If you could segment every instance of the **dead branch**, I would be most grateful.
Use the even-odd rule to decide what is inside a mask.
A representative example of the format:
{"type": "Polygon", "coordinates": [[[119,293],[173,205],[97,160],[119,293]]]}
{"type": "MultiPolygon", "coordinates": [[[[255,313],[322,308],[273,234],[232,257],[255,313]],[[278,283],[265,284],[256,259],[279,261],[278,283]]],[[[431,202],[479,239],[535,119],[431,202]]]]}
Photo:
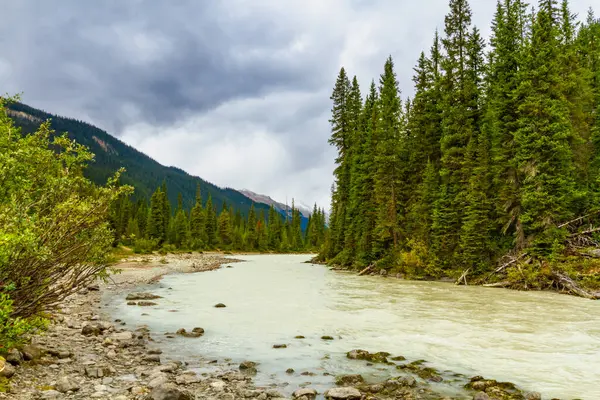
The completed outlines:
{"type": "Polygon", "coordinates": [[[566,275],[554,270],[552,272],[553,276],[556,280],[564,289],[570,293],[584,298],[591,299],[600,299],[600,296],[597,294],[591,293],[582,288],[574,281],[566,275]]]}
{"type": "Polygon", "coordinates": [[[374,266],[374,264],[371,264],[358,273],[358,276],[361,276],[366,274],[371,271],[371,270],[374,266]]]}
{"type": "Polygon", "coordinates": [[[468,285],[466,277],[470,271],[470,268],[467,268],[463,273],[457,280],[455,283],[456,285],[460,285],[462,280],[463,282],[464,280],[464,285],[466,286],[468,285]]]}

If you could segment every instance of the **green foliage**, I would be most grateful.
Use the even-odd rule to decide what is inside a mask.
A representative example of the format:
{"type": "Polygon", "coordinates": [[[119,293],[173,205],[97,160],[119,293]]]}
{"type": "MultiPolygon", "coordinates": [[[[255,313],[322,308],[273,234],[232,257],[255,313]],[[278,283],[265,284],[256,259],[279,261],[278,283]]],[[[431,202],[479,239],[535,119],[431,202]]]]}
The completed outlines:
{"type": "Polygon", "coordinates": [[[158,247],[158,240],[154,239],[139,238],[139,239],[134,240],[133,245],[133,249],[134,253],[139,254],[149,254],[158,247]]]}
{"type": "Polygon", "coordinates": [[[414,70],[415,95],[402,108],[392,58],[387,58],[378,88],[373,84],[364,102],[357,100],[358,84],[349,81],[346,70],[342,68],[334,85],[330,143],[338,150],[332,190],[330,229],[324,240],[319,259],[347,266],[377,265],[418,277],[458,276],[468,269],[471,275],[489,276],[503,256],[528,253],[527,267],[511,269],[511,279],[519,279],[531,288],[535,281],[552,282],[548,268],[557,268],[572,248],[573,232],[577,224],[599,225],[600,200],[600,23],[591,10],[585,23],[579,24],[570,12],[567,0],[542,0],[533,12],[522,0],[498,0],[488,53],[478,29],[472,26],[471,10],[467,0],[450,0],[443,35],[436,33],[429,55],[421,52],[414,70]],[[572,225],[566,222],[582,214],[589,217],[572,225]]]}
{"type": "Polygon", "coordinates": [[[14,317],[13,303],[10,298],[8,293],[0,293],[0,355],[4,354],[10,349],[22,344],[24,340],[24,335],[35,329],[40,329],[45,328],[46,322],[43,318],[37,317],[29,318],[25,319],[20,317],[14,317]]]}
{"type": "Polygon", "coordinates": [[[2,99],[0,103],[0,291],[11,286],[10,296],[13,302],[13,316],[26,318],[37,315],[53,306],[91,280],[106,271],[113,235],[108,221],[111,208],[116,200],[131,192],[131,187],[118,185],[119,172],[103,187],[98,187],[84,177],[83,172],[88,163],[95,158],[84,146],[68,139],[65,135],[55,136],[48,123],[42,124],[37,132],[23,136],[8,116],[6,100],[2,99]]]}

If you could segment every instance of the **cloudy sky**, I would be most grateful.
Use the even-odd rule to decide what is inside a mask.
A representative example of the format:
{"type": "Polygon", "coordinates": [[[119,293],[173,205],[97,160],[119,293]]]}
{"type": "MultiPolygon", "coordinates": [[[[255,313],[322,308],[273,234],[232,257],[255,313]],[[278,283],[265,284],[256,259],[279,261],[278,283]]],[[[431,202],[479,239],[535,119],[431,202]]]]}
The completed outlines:
{"type": "MultiPolygon", "coordinates": [[[[345,66],[349,73],[358,75],[364,93],[371,79],[378,76],[388,55],[394,56],[401,87],[405,96],[412,94],[412,68],[421,50],[429,49],[435,28],[443,29],[443,18],[447,10],[448,0],[130,0],[83,1],[79,0],[0,0],[0,93],[23,93],[24,102],[52,113],[84,120],[104,129],[164,164],[174,165],[219,185],[265,193],[280,201],[294,197],[305,203],[328,205],[335,151],[326,143],[329,135],[330,92],[340,67],[345,66]]],[[[471,0],[475,24],[487,35],[495,7],[493,0],[471,0]]],[[[584,16],[595,0],[571,0],[572,11],[584,16]]]]}

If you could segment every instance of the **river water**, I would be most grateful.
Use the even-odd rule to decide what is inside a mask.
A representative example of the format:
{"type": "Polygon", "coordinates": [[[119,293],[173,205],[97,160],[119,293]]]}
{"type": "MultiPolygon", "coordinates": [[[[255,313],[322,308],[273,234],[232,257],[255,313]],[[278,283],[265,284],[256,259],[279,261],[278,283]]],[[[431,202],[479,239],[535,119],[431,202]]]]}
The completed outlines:
{"type": "MultiPolygon", "coordinates": [[[[147,324],[168,356],[190,361],[199,356],[221,360],[231,358],[233,363],[248,360],[260,362],[257,384],[277,384],[283,393],[289,393],[306,381],[319,390],[332,386],[333,377],[324,374],[361,373],[368,379],[385,378],[396,371],[346,359],[346,351],[361,348],[372,352],[382,351],[405,356],[409,362],[419,359],[427,360],[427,366],[468,376],[481,375],[487,378],[513,382],[526,390],[542,392],[543,397],[600,399],[600,302],[551,293],[514,291],[476,287],[457,286],[445,283],[404,281],[393,278],[365,277],[331,271],[326,267],[304,263],[311,257],[303,255],[255,255],[237,257],[246,261],[211,272],[165,276],[159,285],[151,287],[152,292],[164,297],[156,307],[127,307],[122,296],[109,299],[109,310],[132,326],[147,324]],[[203,327],[207,332],[199,339],[165,339],[163,334],[183,327],[189,330],[196,326],[203,327]],[[286,349],[272,349],[273,344],[288,344],[286,349]],[[334,341],[321,340],[322,335],[333,335],[334,341]],[[227,308],[214,308],[215,303],[225,303],[227,308]],[[291,367],[297,372],[291,375],[284,372],[291,367]],[[304,371],[313,372],[314,376],[300,375],[304,371]],[[302,334],[306,339],[293,339],[302,334]]],[[[457,396],[462,380],[452,383],[447,377],[436,389],[457,396]]]]}

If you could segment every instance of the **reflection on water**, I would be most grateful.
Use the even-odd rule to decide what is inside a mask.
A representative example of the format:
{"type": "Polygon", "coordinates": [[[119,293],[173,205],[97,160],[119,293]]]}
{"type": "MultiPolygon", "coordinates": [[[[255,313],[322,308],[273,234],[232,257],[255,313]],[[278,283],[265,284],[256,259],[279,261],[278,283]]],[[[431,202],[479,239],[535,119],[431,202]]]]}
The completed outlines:
{"type": "Polygon", "coordinates": [[[260,362],[258,384],[290,382],[288,393],[303,382],[311,382],[313,387],[331,386],[332,377],[323,374],[362,373],[371,378],[388,376],[390,369],[367,367],[364,362],[351,362],[345,358],[345,352],[356,348],[402,355],[410,360],[425,359],[433,367],[469,375],[480,374],[493,379],[511,381],[527,389],[541,392],[546,397],[600,399],[600,303],[552,293],[521,292],[427,282],[400,281],[393,278],[365,277],[333,272],[324,267],[303,263],[310,257],[294,255],[242,256],[246,262],[212,272],[166,276],[153,292],[162,296],[157,307],[149,308],[127,307],[122,297],[111,299],[111,307],[115,315],[131,324],[147,324],[158,337],[181,328],[203,327],[207,332],[202,338],[165,340],[163,344],[169,354],[188,358],[195,354],[222,360],[227,357],[237,362],[244,359],[260,362]],[[288,349],[272,349],[273,344],[288,344],[288,349]],[[336,340],[323,342],[321,335],[332,335],[336,340]],[[291,376],[284,373],[290,367],[297,371],[291,376]],[[213,308],[219,302],[225,303],[228,308],[213,308]],[[301,376],[304,371],[314,372],[316,376],[301,376]],[[297,335],[304,335],[306,340],[293,339],[297,335]]]}

